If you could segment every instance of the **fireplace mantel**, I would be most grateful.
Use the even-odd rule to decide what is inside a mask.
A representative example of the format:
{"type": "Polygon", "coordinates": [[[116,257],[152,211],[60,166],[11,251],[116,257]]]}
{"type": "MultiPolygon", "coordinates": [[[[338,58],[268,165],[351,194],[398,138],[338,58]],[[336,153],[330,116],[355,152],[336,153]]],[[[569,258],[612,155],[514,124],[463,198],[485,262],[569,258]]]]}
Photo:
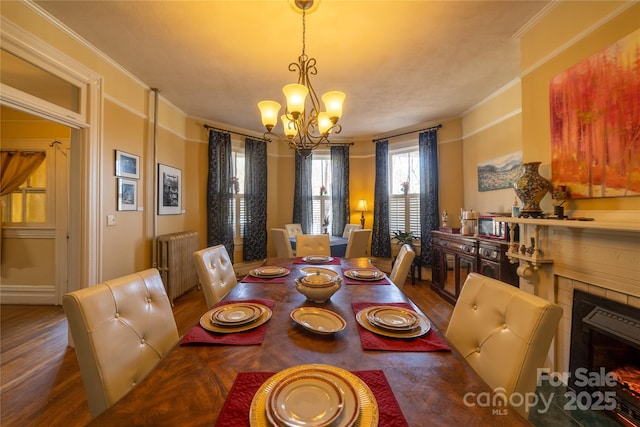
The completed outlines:
{"type": "Polygon", "coordinates": [[[636,307],[640,307],[640,211],[579,211],[567,212],[570,217],[595,218],[591,221],[520,218],[505,217],[501,219],[510,224],[518,224],[520,243],[530,246],[532,238],[536,240],[538,266],[531,263],[536,259],[528,253],[512,258],[514,262],[520,263],[520,270],[530,276],[520,279],[520,287],[526,291],[557,303],[563,307],[564,312],[554,350],[551,351],[549,365],[559,371],[568,371],[573,289],[579,289],[589,293],[636,307]]]}

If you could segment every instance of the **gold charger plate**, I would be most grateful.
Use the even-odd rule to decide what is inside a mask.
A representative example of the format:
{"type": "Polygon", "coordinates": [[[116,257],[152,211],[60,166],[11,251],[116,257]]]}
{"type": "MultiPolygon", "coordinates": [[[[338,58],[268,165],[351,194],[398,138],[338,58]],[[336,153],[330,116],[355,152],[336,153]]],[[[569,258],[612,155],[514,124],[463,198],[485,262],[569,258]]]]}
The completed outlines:
{"type": "Polygon", "coordinates": [[[356,315],[357,322],[363,327],[371,332],[384,336],[394,338],[414,338],[419,337],[429,332],[431,325],[427,318],[419,313],[415,313],[420,319],[418,326],[414,329],[407,331],[395,331],[374,326],[369,321],[367,316],[369,311],[380,308],[382,306],[373,306],[360,310],[356,315]]]}
{"type": "Polygon", "coordinates": [[[274,387],[284,379],[292,375],[307,371],[314,373],[320,373],[325,372],[333,376],[338,376],[350,385],[355,391],[358,397],[360,414],[353,423],[348,426],[365,427],[377,427],[379,419],[379,411],[377,402],[372,392],[365,382],[355,375],[350,372],[340,368],[329,365],[319,364],[308,364],[306,365],[300,365],[285,369],[275,374],[262,384],[262,385],[255,394],[250,407],[250,427],[272,427],[267,417],[267,400],[274,387]]]}
{"type": "Polygon", "coordinates": [[[220,307],[211,309],[201,316],[200,321],[200,325],[205,329],[212,332],[221,333],[233,333],[247,331],[262,325],[270,319],[272,315],[272,310],[269,308],[261,304],[254,304],[262,309],[262,313],[255,321],[235,326],[219,326],[213,323],[211,319],[211,314],[220,307]]]}
{"type": "Polygon", "coordinates": [[[276,278],[285,276],[290,274],[290,270],[284,267],[268,266],[263,266],[249,271],[249,275],[253,277],[266,279],[271,278],[276,278]]]}
{"type": "Polygon", "coordinates": [[[305,262],[306,262],[313,264],[320,264],[333,261],[334,258],[330,256],[318,255],[308,255],[310,256],[305,256],[301,259],[305,262]]]}
{"type": "Polygon", "coordinates": [[[355,280],[366,281],[376,281],[384,279],[387,276],[384,272],[376,270],[366,269],[353,269],[349,270],[346,270],[344,274],[348,277],[355,280]],[[357,274],[360,272],[373,272],[377,272],[377,276],[369,276],[366,274],[357,274]]]}

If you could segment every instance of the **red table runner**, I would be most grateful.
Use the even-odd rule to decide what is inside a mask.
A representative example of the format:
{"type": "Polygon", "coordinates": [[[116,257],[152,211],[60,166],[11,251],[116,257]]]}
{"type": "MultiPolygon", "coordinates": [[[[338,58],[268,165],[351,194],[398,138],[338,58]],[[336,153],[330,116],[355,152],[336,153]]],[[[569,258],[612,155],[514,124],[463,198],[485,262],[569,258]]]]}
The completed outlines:
{"type": "MultiPolygon", "coordinates": [[[[220,334],[208,331],[202,327],[199,323],[193,326],[183,337],[180,342],[180,345],[256,345],[261,344],[265,336],[269,321],[262,325],[248,331],[225,334],[220,334]]],[[[264,305],[272,309],[274,304],[274,300],[264,299],[247,299],[240,302],[250,302],[264,305]]],[[[225,301],[217,304],[213,307],[235,303],[241,301],[225,301]]]]}
{"type": "MultiPolygon", "coordinates": [[[[256,392],[274,373],[265,372],[254,372],[252,373],[239,373],[226,399],[223,407],[215,425],[217,427],[242,427],[249,426],[249,415],[251,403],[256,392]]],[[[407,427],[408,424],[401,410],[385,375],[382,370],[369,370],[367,371],[353,371],[352,373],[364,381],[374,394],[379,410],[379,427],[407,427]]]]}
{"type": "Polygon", "coordinates": [[[281,277],[275,277],[271,278],[267,277],[256,277],[249,275],[245,276],[241,281],[241,282],[246,283],[285,283],[285,282],[288,278],[288,276],[292,273],[290,273],[286,275],[281,277]]]}
{"type": "MultiPolygon", "coordinates": [[[[390,283],[387,277],[385,277],[379,280],[369,280],[365,281],[361,280],[353,279],[349,277],[344,274],[346,271],[354,269],[359,270],[363,270],[360,268],[343,268],[341,269],[343,277],[344,284],[349,285],[389,285],[390,283]]],[[[369,270],[377,270],[375,269],[366,269],[369,270]]]]}
{"type": "MultiPolygon", "coordinates": [[[[450,348],[438,334],[433,329],[420,337],[410,339],[385,337],[374,333],[366,329],[358,323],[358,329],[360,336],[362,346],[364,350],[378,350],[393,351],[416,352],[441,351],[450,351],[450,348]]],[[[381,303],[359,302],[357,303],[352,303],[352,307],[354,314],[367,307],[379,305],[386,305],[395,306],[411,310],[414,310],[409,303],[381,303]]]]}

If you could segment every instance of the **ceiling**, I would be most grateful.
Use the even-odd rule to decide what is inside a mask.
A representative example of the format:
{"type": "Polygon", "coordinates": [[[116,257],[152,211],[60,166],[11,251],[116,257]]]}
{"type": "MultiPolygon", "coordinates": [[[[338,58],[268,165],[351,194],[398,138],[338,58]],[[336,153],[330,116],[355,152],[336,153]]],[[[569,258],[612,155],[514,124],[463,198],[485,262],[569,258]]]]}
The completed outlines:
{"type": "MultiPolygon", "coordinates": [[[[401,1],[323,0],[317,10],[306,17],[306,53],[317,60],[317,75],[312,77],[312,83],[318,95],[330,90],[342,90],[347,94],[342,120],[343,131],[335,141],[365,139],[449,118],[457,117],[518,76],[520,69],[520,42],[516,35],[549,6],[550,1],[401,1]]],[[[141,1],[63,1],[47,0],[37,4],[150,87],[159,89],[162,96],[185,113],[211,124],[224,124],[234,128],[263,133],[257,104],[260,100],[273,99],[285,105],[282,87],[297,80],[297,74],[288,70],[289,63],[296,61],[302,50],[302,16],[290,7],[289,0],[141,1]]]]}

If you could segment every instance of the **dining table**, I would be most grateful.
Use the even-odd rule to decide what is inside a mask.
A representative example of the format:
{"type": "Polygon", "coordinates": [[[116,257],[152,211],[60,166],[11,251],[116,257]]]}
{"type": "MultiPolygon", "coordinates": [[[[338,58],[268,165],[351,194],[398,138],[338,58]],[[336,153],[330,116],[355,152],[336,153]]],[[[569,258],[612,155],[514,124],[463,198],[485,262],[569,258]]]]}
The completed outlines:
{"type": "MultiPolygon", "coordinates": [[[[329,235],[330,243],[329,241],[330,251],[330,255],[334,257],[344,257],[346,253],[346,249],[348,242],[348,238],[340,236],[329,235]]],[[[291,243],[292,249],[295,254],[296,244],[296,237],[290,237],[289,239],[291,243]]]]}
{"type": "Polygon", "coordinates": [[[91,425],[182,426],[269,426],[273,424],[265,416],[264,404],[276,383],[280,389],[284,373],[304,367],[322,367],[327,372],[342,373],[356,384],[367,384],[358,389],[360,404],[355,423],[337,420],[326,424],[330,427],[346,425],[392,427],[399,426],[507,426],[530,425],[520,414],[510,408],[491,406],[477,396],[491,396],[493,392],[438,330],[409,298],[380,271],[380,280],[354,281],[348,273],[354,270],[376,270],[368,258],[345,259],[328,257],[326,263],[310,264],[303,258],[267,258],[262,268],[277,267],[289,272],[278,277],[263,278],[249,275],[241,279],[215,308],[205,313],[146,377],[116,403],[91,421],[91,425]],[[404,307],[426,323],[426,333],[418,337],[404,338],[374,334],[355,317],[365,307],[404,307]],[[210,312],[220,313],[220,307],[240,302],[260,303],[270,308],[268,319],[257,328],[227,334],[212,332],[202,326],[210,312]],[[306,275],[330,270],[342,286],[324,303],[310,301],[296,289],[296,281],[306,275]],[[341,330],[331,333],[319,333],[295,320],[292,313],[318,309],[328,310],[345,320],[341,330]]]}

